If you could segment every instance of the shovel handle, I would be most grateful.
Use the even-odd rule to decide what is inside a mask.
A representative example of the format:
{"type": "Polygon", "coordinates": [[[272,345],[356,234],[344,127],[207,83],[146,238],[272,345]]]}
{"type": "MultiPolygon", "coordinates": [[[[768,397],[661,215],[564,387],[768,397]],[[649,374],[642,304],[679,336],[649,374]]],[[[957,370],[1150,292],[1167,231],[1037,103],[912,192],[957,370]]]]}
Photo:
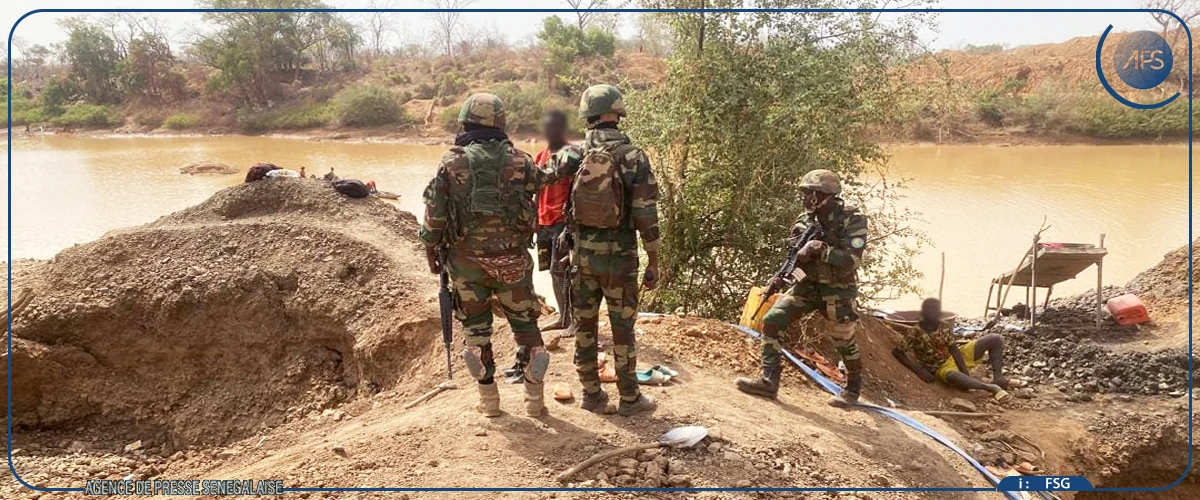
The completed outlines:
{"type": "Polygon", "coordinates": [[[661,442],[654,442],[652,443],[646,443],[625,447],[604,452],[598,453],[577,465],[561,473],[556,479],[560,482],[565,483],[578,474],[595,464],[614,457],[642,450],[656,448],[663,446],[661,442]]]}

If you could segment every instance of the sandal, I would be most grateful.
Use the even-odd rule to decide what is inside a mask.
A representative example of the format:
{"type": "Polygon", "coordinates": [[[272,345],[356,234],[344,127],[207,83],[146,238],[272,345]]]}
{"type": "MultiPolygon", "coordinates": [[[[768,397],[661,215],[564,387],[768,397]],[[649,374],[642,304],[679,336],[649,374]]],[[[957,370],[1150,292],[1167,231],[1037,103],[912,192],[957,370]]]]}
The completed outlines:
{"type": "Polygon", "coordinates": [[[1041,475],[1045,472],[1039,467],[1028,462],[1023,462],[1015,467],[1015,470],[1021,474],[1026,475],[1041,475]]]}
{"type": "Polygon", "coordinates": [[[1005,390],[1001,389],[1001,390],[997,392],[993,395],[993,399],[997,402],[1003,402],[1010,398],[1011,394],[1005,390]]]}
{"type": "Polygon", "coordinates": [[[638,383],[646,385],[663,385],[671,380],[671,376],[659,370],[655,367],[650,369],[640,371],[636,374],[638,383]]]}
{"type": "Polygon", "coordinates": [[[679,375],[679,372],[667,366],[663,365],[657,365],[653,367],[652,366],[651,370],[659,372],[666,376],[668,379],[680,376],[679,375]]]}
{"type": "Polygon", "coordinates": [[[554,385],[552,390],[553,397],[556,401],[565,402],[571,401],[574,397],[569,384],[565,382],[559,382],[554,385]]]}
{"type": "Polygon", "coordinates": [[[617,382],[618,378],[615,369],[615,367],[609,364],[602,365],[599,370],[599,378],[601,382],[606,383],[610,383],[617,382]]]}

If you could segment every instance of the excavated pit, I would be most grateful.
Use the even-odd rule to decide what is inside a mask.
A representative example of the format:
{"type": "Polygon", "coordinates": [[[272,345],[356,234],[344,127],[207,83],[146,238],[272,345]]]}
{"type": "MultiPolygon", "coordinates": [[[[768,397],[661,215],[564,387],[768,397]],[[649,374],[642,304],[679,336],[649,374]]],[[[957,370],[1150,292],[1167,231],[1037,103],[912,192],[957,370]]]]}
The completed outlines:
{"type": "Polygon", "coordinates": [[[284,179],[241,185],[221,191],[205,202],[141,227],[111,232],[97,241],[65,250],[51,260],[22,266],[13,287],[35,298],[13,321],[13,421],[20,431],[70,432],[102,428],[155,441],[171,449],[228,442],[393,385],[438,336],[437,311],[427,295],[436,287],[417,261],[416,220],[380,199],[345,199],[324,182],[284,179]]]}

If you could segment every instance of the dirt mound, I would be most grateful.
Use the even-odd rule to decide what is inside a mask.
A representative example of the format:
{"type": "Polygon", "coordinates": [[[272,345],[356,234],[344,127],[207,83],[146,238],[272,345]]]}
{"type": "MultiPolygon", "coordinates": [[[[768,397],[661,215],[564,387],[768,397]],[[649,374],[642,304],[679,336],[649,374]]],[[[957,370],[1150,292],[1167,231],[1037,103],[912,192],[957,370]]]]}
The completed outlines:
{"type": "Polygon", "coordinates": [[[226,442],[393,384],[415,352],[423,352],[437,331],[436,310],[427,300],[434,281],[416,265],[415,218],[378,199],[345,199],[322,182],[290,179],[265,181],[228,188],[199,205],[141,227],[113,232],[94,242],[71,248],[25,272],[14,288],[31,290],[37,297],[14,323],[13,416],[15,425],[28,429],[52,429],[67,426],[110,427],[140,438],[152,436],[166,447],[226,442]]]}
{"type": "Polygon", "coordinates": [[[1170,314],[1186,310],[1188,298],[1188,270],[1190,264],[1193,269],[1197,269],[1197,250],[1200,250],[1200,238],[1189,245],[1185,245],[1166,254],[1161,262],[1134,277],[1127,285],[1127,288],[1136,293],[1144,300],[1152,314],[1170,314]],[[1193,258],[1189,261],[1189,250],[1192,251],[1193,258]]]}

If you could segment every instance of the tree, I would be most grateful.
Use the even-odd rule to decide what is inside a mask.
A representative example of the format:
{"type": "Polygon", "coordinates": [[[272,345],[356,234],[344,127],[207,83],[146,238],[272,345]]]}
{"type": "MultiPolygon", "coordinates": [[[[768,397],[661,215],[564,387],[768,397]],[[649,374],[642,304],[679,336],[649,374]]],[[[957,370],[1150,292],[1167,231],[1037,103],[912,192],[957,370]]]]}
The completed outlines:
{"type": "MultiPolygon", "coordinates": [[[[370,57],[380,57],[384,52],[389,37],[395,33],[394,13],[374,11],[368,14],[365,21],[365,31],[367,44],[371,52],[370,57]]],[[[393,0],[371,0],[368,4],[368,8],[375,9],[389,9],[393,7],[393,0]]]]}
{"type": "Polygon", "coordinates": [[[618,14],[614,12],[597,12],[593,9],[620,9],[631,3],[627,0],[620,1],[613,5],[607,0],[564,0],[571,8],[576,9],[576,25],[581,31],[593,27],[609,33],[615,33],[619,18],[618,14]]]}
{"type": "Polygon", "coordinates": [[[550,16],[543,19],[543,29],[536,34],[547,50],[547,58],[545,62],[548,83],[562,87],[566,90],[571,86],[568,81],[575,75],[575,60],[580,57],[598,56],[611,57],[615,50],[615,37],[611,34],[595,28],[591,28],[585,31],[577,26],[565,24],[562,19],[556,16],[550,16]]]}
{"type": "MultiPolygon", "coordinates": [[[[1194,0],[1143,0],[1142,4],[1144,8],[1171,11],[1180,17],[1186,25],[1191,26],[1200,16],[1200,1],[1194,0]]],[[[1185,32],[1177,19],[1163,12],[1154,12],[1150,15],[1160,27],[1160,33],[1176,53],[1187,50],[1187,46],[1180,46],[1181,41],[1186,42],[1185,32]]],[[[1188,75],[1184,65],[1176,65],[1172,72],[1179,83],[1178,92],[1187,92],[1188,75]]]]}
{"type": "MultiPolygon", "coordinates": [[[[916,215],[898,206],[899,186],[886,172],[886,154],[868,138],[868,130],[889,120],[898,83],[888,70],[909,54],[916,31],[927,18],[910,14],[886,23],[873,16],[848,13],[711,13],[705,16],[689,13],[666,16],[673,38],[695,48],[672,53],[667,81],[651,90],[629,93],[628,133],[648,152],[660,186],[659,202],[663,243],[660,253],[660,285],[646,303],[657,310],[675,310],[728,319],[735,318],[749,288],[770,278],[782,258],[781,244],[795,218],[803,212],[798,184],[803,174],[815,168],[830,168],[842,176],[847,203],[859,206],[869,217],[872,231],[860,275],[861,299],[867,302],[913,291],[919,274],[910,264],[923,237],[912,225],[916,215]]],[[[666,7],[697,7],[695,1],[661,3],[666,7]]],[[[762,8],[790,5],[782,0],[760,2],[762,8]]],[[[705,2],[708,7],[739,6],[738,2],[705,2]]],[[[857,6],[846,2],[820,2],[820,6],[857,6]]]]}
{"type": "Polygon", "coordinates": [[[209,90],[232,93],[248,104],[264,104],[279,93],[279,81],[300,81],[303,67],[315,61],[321,70],[332,69],[334,59],[352,57],[361,39],[350,24],[338,14],[327,12],[299,12],[293,11],[259,12],[232,11],[227,9],[277,8],[290,9],[321,9],[329,6],[317,0],[199,0],[199,7],[226,10],[207,12],[203,16],[219,28],[216,32],[201,36],[191,46],[192,55],[205,64],[219,70],[209,81],[209,90]]]}
{"type": "Polygon", "coordinates": [[[641,13],[635,18],[636,34],[635,40],[639,52],[645,52],[655,56],[662,57],[669,55],[672,45],[670,28],[664,20],[662,13],[641,13]]]}
{"type": "Polygon", "coordinates": [[[114,39],[99,26],[81,18],[68,18],[61,23],[68,32],[67,40],[63,43],[64,58],[69,67],[69,78],[78,88],[84,98],[94,103],[105,104],[117,102],[120,97],[118,81],[120,57],[114,39]]]}
{"type": "Polygon", "coordinates": [[[442,50],[444,55],[451,57],[454,53],[454,47],[460,36],[462,18],[461,13],[453,10],[463,9],[472,4],[475,0],[426,0],[430,7],[439,10],[429,14],[435,25],[435,41],[442,50]]]}

